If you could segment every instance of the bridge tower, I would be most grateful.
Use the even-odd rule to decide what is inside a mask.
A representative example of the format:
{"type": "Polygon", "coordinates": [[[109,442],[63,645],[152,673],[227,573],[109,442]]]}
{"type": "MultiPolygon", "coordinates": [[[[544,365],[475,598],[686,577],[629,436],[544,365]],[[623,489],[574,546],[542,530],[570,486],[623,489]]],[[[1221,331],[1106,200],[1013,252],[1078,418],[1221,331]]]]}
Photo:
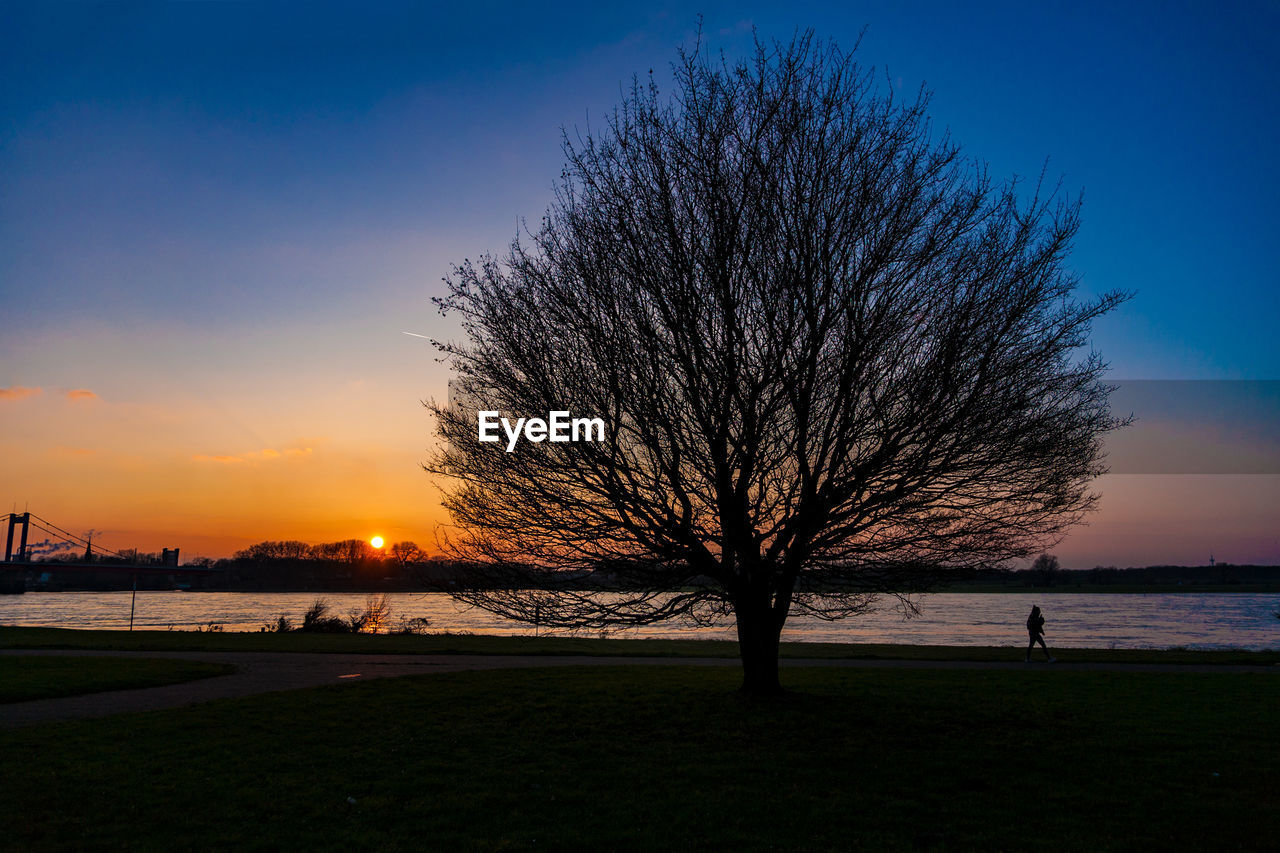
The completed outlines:
{"type": "Polygon", "coordinates": [[[5,563],[13,562],[13,544],[15,527],[20,524],[21,528],[20,544],[18,554],[18,561],[23,563],[26,559],[26,553],[30,513],[26,512],[22,514],[10,513],[5,553],[5,563]]]}

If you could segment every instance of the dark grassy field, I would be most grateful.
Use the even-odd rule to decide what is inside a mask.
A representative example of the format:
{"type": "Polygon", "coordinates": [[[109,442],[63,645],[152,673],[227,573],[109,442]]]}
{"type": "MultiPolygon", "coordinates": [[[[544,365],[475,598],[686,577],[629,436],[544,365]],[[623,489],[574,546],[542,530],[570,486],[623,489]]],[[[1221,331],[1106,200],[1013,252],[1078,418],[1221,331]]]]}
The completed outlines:
{"type": "Polygon", "coordinates": [[[40,657],[0,656],[0,704],[123,689],[151,687],[225,674],[232,671],[233,667],[220,664],[181,660],[96,657],[89,659],[81,657],[40,657]]]}
{"type": "Polygon", "coordinates": [[[1087,673],[1054,671],[904,671],[789,670],[783,677],[792,693],[773,701],[739,696],[736,670],[672,667],[472,672],[388,680],[268,695],[183,709],[0,732],[0,814],[9,848],[505,850],[714,849],[1273,849],[1280,834],[1280,736],[1275,726],[1280,680],[1269,675],[1087,673]]]}
{"type": "MultiPolygon", "coordinates": [[[[503,654],[686,657],[738,657],[737,642],[706,640],[613,639],[558,637],[507,637],[448,634],[410,635],[376,635],[277,633],[219,633],[172,631],[88,631],[48,628],[0,627],[0,648],[94,649],[128,651],[248,651],[407,654],[503,654]]],[[[783,643],[782,656],[791,658],[1022,661],[1026,646],[991,647],[813,643],[783,643]]],[[[1280,665],[1280,652],[1161,650],[1053,649],[1062,662],[1280,665]]]]}

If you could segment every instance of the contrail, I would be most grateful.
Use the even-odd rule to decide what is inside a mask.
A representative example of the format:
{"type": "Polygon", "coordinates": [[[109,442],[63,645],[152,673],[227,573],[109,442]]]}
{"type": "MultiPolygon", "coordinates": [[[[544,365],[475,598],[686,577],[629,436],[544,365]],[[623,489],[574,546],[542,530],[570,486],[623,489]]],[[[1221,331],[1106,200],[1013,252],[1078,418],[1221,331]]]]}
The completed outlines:
{"type": "Polygon", "coordinates": [[[402,334],[404,334],[416,337],[430,340],[429,336],[419,334],[405,331],[402,331],[402,334]]]}

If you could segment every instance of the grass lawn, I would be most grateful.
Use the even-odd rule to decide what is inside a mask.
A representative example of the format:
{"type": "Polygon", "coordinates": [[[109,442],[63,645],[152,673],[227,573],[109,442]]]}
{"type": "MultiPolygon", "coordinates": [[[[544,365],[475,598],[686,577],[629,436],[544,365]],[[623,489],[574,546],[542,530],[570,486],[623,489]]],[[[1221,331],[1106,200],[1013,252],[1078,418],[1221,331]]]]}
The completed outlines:
{"type": "MultiPolygon", "coordinates": [[[[50,648],[137,651],[241,651],[450,654],[508,654],[685,657],[738,657],[737,642],[708,640],[606,639],[578,637],[508,637],[456,634],[402,635],[364,635],[244,632],[236,633],[169,631],[118,631],[15,627],[0,627],[0,648],[50,648]]],[[[782,657],[815,658],[1021,661],[1026,646],[989,647],[814,643],[783,643],[782,657]]],[[[1280,664],[1280,651],[1224,651],[1068,649],[1054,647],[1054,654],[1065,662],[1161,663],[1172,664],[1280,664]]]]}
{"type": "Polygon", "coordinates": [[[233,671],[234,667],[220,664],[182,660],[97,657],[0,656],[0,704],[124,689],[158,686],[224,674],[233,671]]]}
{"type": "Polygon", "coordinates": [[[0,732],[0,811],[6,843],[13,848],[416,850],[803,849],[1264,849],[1280,839],[1279,679],[1270,675],[993,671],[792,669],[783,673],[790,694],[771,701],[739,696],[737,670],[671,666],[471,672],[375,681],[225,701],[189,708],[0,732]]]}

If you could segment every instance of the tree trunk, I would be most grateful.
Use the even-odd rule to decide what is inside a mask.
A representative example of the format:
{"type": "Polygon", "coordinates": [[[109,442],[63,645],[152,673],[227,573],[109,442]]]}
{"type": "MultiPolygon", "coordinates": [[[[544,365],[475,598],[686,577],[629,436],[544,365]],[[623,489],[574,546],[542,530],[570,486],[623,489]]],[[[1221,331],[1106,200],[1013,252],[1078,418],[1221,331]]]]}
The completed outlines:
{"type": "Polygon", "coordinates": [[[743,602],[735,606],[735,610],[743,673],[742,692],[755,695],[770,695],[782,692],[778,675],[778,663],[780,631],[767,604],[758,604],[743,602]]]}

